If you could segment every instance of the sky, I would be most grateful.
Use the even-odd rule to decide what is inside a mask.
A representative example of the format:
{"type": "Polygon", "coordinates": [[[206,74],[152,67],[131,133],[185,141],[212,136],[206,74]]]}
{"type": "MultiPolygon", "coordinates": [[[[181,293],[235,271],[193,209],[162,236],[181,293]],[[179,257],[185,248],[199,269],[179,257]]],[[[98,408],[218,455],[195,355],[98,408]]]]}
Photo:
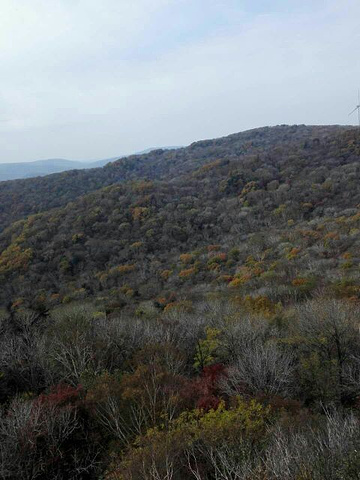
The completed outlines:
{"type": "Polygon", "coordinates": [[[44,0],[0,0],[0,163],[55,158],[86,160],[119,156],[152,147],[186,145],[197,140],[217,137],[266,125],[289,124],[356,124],[357,116],[347,116],[357,103],[357,92],[360,85],[360,0],[44,0]]]}

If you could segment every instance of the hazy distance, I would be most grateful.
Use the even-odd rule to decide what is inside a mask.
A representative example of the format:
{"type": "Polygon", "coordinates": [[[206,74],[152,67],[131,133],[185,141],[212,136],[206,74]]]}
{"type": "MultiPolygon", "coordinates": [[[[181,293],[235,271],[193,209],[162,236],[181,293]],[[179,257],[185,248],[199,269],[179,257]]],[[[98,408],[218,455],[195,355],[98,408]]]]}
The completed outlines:
{"type": "Polygon", "coordinates": [[[281,124],[337,124],[356,123],[357,117],[347,117],[356,104],[360,77],[360,67],[358,54],[360,5],[359,0],[242,0],[103,0],[60,0],[54,3],[43,0],[2,0],[0,22],[1,87],[0,96],[0,163],[28,161],[39,158],[67,158],[77,160],[89,158],[109,158],[142,150],[150,145],[185,145],[202,138],[213,138],[259,126],[281,124]]]}

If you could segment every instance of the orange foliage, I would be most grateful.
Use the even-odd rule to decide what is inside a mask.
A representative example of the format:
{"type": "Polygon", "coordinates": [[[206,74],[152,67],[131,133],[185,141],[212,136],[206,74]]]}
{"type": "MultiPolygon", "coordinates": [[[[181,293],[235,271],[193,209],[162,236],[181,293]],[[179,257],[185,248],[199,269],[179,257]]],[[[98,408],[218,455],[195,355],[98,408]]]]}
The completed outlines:
{"type": "Polygon", "coordinates": [[[109,273],[110,275],[114,275],[118,274],[123,275],[133,272],[135,270],[136,266],[135,264],[124,264],[126,265],[122,265],[112,268],[109,273]]]}
{"type": "Polygon", "coordinates": [[[180,261],[185,264],[188,264],[192,262],[193,258],[194,257],[190,254],[186,253],[185,254],[181,254],[180,257],[180,261]]]}
{"type": "Polygon", "coordinates": [[[194,268],[188,268],[190,269],[185,269],[183,270],[179,273],[179,277],[182,278],[188,277],[196,273],[196,269],[194,268]]]}
{"type": "Polygon", "coordinates": [[[307,284],[308,282],[309,281],[305,278],[296,278],[292,281],[292,285],[295,286],[303,286],[307,284]]]}
{"type": "Polygon", "coordinates": [[[289,260],[291,260],[297,257],[301,250],[301,249],[297,247],[293,247],[290,252],[286,255],[286,258],[289,260]]]}
{"type": "Polygon", "coordinates": [[[338,232],[333,231],[326,234],[324,238],[324,243],[327,244],[329,240],[338,240],[340,237],[338,232]]]}
{"type": "Polygon", "coordinates": [[[216,263],[223,262],[227,260],[227,254],[225,253],[220,253],[210,258],[209,263],[216,263]]]}
{"type": "Polygon", "coordinates": [[[135,242],[132,244],[130,246],[131,249],[138,249],[142,247],[143,246],[143,242],[139,241],[135,242]]]}

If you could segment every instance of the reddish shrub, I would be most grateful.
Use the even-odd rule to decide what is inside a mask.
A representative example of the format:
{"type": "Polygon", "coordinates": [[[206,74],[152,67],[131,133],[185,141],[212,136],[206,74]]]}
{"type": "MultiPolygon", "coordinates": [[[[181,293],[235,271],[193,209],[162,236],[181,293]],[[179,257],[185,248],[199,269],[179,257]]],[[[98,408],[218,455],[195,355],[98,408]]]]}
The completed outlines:
{"type": "Polygon", "coordinates": [[[180,393],[180,394],[185,400],[189,408],[194,408],[194,407],[206,410],[215,409],[217,408],[221,400],[219,392],[219,381],[222,376],[226,375],[224,364],[215,364],[204,368],[200,376],[189,381],[183,388],[180,393]]]}
{"type": "Polygon", "coordinates": [[[82,386],[80,385],[75,388],[69,385],[62,383],[53,386],[48,394],[41,394],[36,401],[40,404],[44,405],[60,407],[70,405],[78,405],[82,391],[82,386]]]}

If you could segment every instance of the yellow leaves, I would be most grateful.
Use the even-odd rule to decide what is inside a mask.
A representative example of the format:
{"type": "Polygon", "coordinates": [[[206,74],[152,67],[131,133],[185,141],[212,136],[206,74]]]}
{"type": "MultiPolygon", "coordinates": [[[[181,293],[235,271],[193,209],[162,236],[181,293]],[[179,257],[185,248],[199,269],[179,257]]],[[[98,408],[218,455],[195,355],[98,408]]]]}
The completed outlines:
{"type": "Polygon", "coordinates": [[[138,206],[140,207],[135,207],[131,209],[133,220],[141,220],[146,217],[149,213],[149,208],[147,207],[142,207],[138,206]]]}
{"type": "Polygon", "coordinates": [[[207,366],[213,363],[214,361],[216,350],[220,343],[219,338],[221,331],[215,328],[207,327],[205,331],[206,335],[205,339],[199,340],[197,347],[195,356],[194,361],[194,367],[202,369],[207,366]]]}
{"type": "Polygon", "coordinates": [[[246,266],[242,266],[239,270],[235,277],[229,284],[230,287],[237,287],[249,282],[252,278],[261,276],[264,273],[263,262],[258,262],[253,259],[253,257],[248,257],[246,262],[246,266]]]}
{"type": "Polygon", "coordinates": [[[110,275],[118,274],[123,275],[133,272],[135,270],[136,266],[135,264],[124,264],[126,265],[122,265],[112,268],[109,273],[110,273],[110,275]]]}
{"type": "MultiPolygon", "coordinates": [[[[139,436],[128,451],[125,458],[116,457],[106,477],[107,480],[117,480],[135,478],[134,471],[137,478],[143,478],[143,473],[150,471],[154,465],[162,467],[170,458],[171,463],[181,456],[187,457],[189,451],[197,452],[210,451],[219,446],[233,450],[240,451],[250,448],[257,449],[256,445],[262,443],[266,437],[269,423],[272,419],[271,409],[262,405],[254,400],[248,402],[238,397],[235,404],[231,408],[227,408],[222,400],[217,408],[206,411],[199,409],[182,412],[177,418],[164,422],[157,426],[148,428],[145,435],[139,436]]],[[[136,392],[140,397],[144,392],[132,390],[130,393],[134,396],[136,392]]]]}
{"type": "Polygon", "coordinates": [[[301,204],[302,208],[306,210],[312,209],[313,208],[313,204],[309,202],[305,202],[301,204]]]}
{"type": "Polygon", "coordinates": [[[262,296],[252,297],[249,295],[241,300],[242,305],[251,313],[264,315],[265,317],[270,318],[278,313],[281,308],[281,304],[277,304],[273,302],[266,296],[262,296]]]}
{"type": "Polygon", "coordinates": [[[128,297],[133,297],[135,292],[134,291],[129,285],[125,284],[119,289],[121,293],[122,293],[128,297]]]}
{"type": "Polygon", "coordinates": [[[307,284],[308,283],[308,279],[304,278],[299,277],[301,278],[296,278],[292,281],[292,285],[295,286],[303,286],[307,284]]]}
{"type": "Polygon", "coordinates": [[[232,287],[238,287],[244,284],[245,282],[244,278],[242,277],[236,277],[231,281],[229,282],[229,286],[232,287]]]}
{"type": "Polygon", "coordinates": [[[228,441],[235,441],[240,432],[246,437],[252,437],[257,436],[264,432],[265,426],[265,421],[268,417],[270,412],[270,407],[265,407],[253,400],[248,403],[238,398],[236,407],[226,411],[223,401],[217,410],[211,410],[203,416],[200,422],[200,431],[205,433],[215,442],[219,441],[225,437],[228,441]]]}
{"type": "Polygon", "coordinates": [[[181,415],[175,420],[171,426],[172,432],[187,432],[186,436],[194,442],[201,440],[206,443],[212,445],[219,443],[224,443],[231,444],[238,443],[242,438],[251,441],[260,440],[266,431],[266,425],[270,418],[271,412],[270,407],[265,407],[254,400],[247,402],[238,397],[235,406],[229,409],[225,408],[225,402],[221,401],[217,409],[212,409],[207,412],[198,409],[181,415]]]}
{"type": "Polygon", "coordinates": [[[169,278],[173,272],[172,270],[164,270],[160,272],[160,276],[164,281],[165,279],[165,281],[169,279],[169,278]]]}
{"type": "Polygon", "coordinates": [[[10,273],[17,270],[23,271],[27,269],[29,263],[32,258],[33,254],[32,249],[22,249],[21,246],[16,243],[12,243],[9,247],[2,252],[0,256],[0,274],[5,274],[10,273]]]}
{"type": "Polygon", "coordinates": [[[286,205],[285,204],[281,204],[280,206],[275,209],[274,209],[272,213],[276,216],[280,216],[281,215],[285,212],[286,208],[286,205]]]}

